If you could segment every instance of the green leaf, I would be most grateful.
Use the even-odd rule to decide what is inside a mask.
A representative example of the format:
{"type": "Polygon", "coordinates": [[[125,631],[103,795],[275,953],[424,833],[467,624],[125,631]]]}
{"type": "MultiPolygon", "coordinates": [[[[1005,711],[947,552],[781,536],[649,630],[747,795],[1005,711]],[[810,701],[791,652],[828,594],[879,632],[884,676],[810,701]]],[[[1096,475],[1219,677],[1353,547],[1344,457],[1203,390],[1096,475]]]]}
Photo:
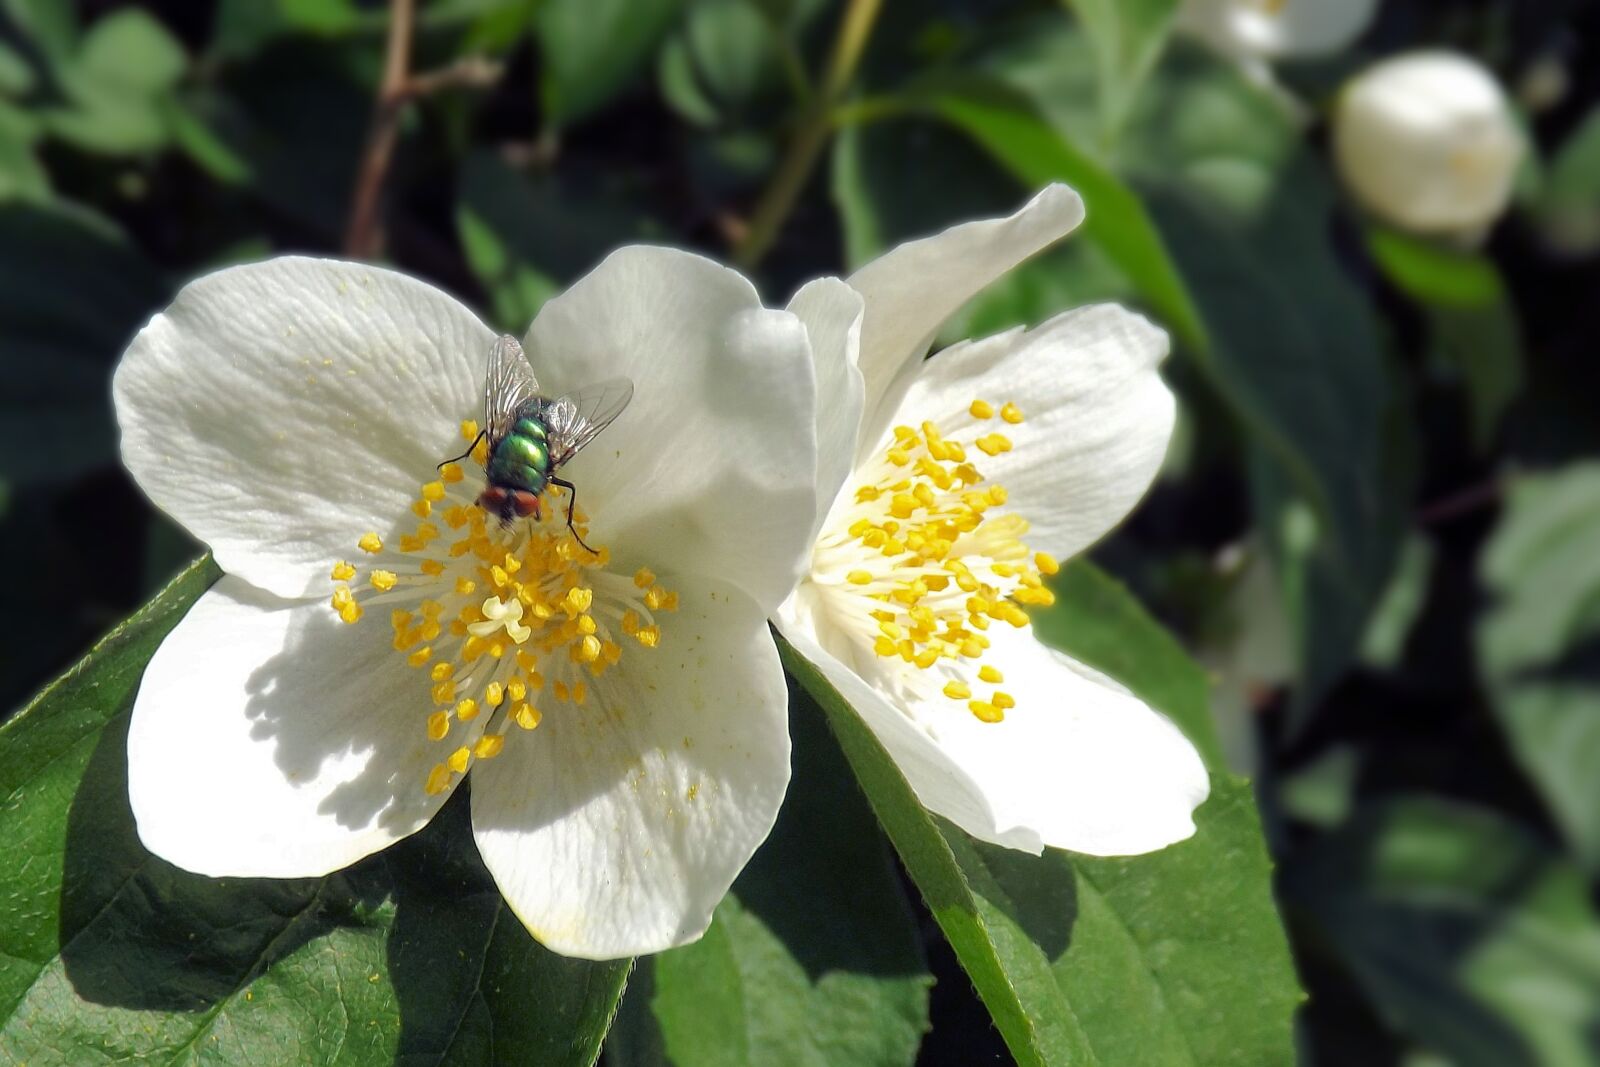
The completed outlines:
{"type": "Polygon", "coordinates": [[[1547,241],[1558,250],[1573,255],[1588,255],[1600,248],[1600,106],[1592,109],[1563,145],[1549,164],[1535,206],[1535,216],[1547,241]]]}
{"type": "Polygon", "coordinates": [[[1504,286],[1492,261],[1479,254],[1445,247],[1422,238],[1374,225],[1367,229],[1367,242],[1374,259],[1393,283],[1410,297],[1422,303],[1471,308],[1483,307],[1505,299],[1504,286]]]}
{"type": "Polygon", "coordinates": [[[1593,772],[1600,763],[1600,656],[1600,529],[1600,462],[1583,462],[1549,474],[1526,476],[1512,486],[1503,516],[1481,556],[1481,576],[1494,602],[1479,624],[1476,636],[1480,665],[1496,715],[1511,741],[1512,751],[1544,799],[1579,859],[1591,870],[1600,870],[1600,777],[1593,772]]]}
{"type": "Polygon", "coordinates": [[[1600,922],[1580,872],[1530,835],[1491,812],[1432,799],[1413,798],[1367,810],[1298,860],[1284,881],[1289,901],[1315,925],[1319,945],[1337,956],[1366,991],[1374,1008],[1396,1028],[1461,1067],[1588,1067],[1600,1062],[1600,922]]]}
{"type": "Polygon", "coordinates": [[[749,106],[759,94],[781,83],[781,70],[776,29],[765,13],[749,0],[701,0],[690,8],[685,20],[684,37],[689,55],[700,82],[715,100],[726,108],[735,111],[749,106]]]}
{"type": "Polygon", "coordinates": [[[161,104],[185,73],[188,60],[180,44],[153,16],[136,8],[125,8],[98,19],[85,35],[75,58],[58,65],[56,73],[74,106],[50,114],[52,132],[89,151],[111,154],[132,154],[160,148],[170,135],[161,104]]]}
{"type": "Polygon", "coordinates": [[[776,827],[719,907],[709,933],[700,942],[658,955],[645,965],[650,978],[633,983],[621,1023],[606,1047],[612,1067],[647,1067],[669,1063],[684,1067],[868,1067],[912,1064],[927,1025],[929,976],[922,958],[915,920],[902,893],[893,860],[819,710],[801,695],[793,703],[794,776],[776,827]]]}
{"type": "Polygon", "coordinates": [[[569,125],[605,105],[648,69],[658,45],[678,18],[683,0],[544,0],[535,16],[535,33],[543,56],[541,95],[547,118],[557,126],[569,125]]]}
{"type": "MultiPolygon", "coordinates": [[[[1270,890],[1270,870],[1248,786],[1214,770],[1212,796],[1197,814],[1198,832],[1192,839],[1144,857],[1108,860],[1048,850],[1041,858],[974,842],[959,830],[927,814],[874,736],[815,668],[783,644],[786,665],[821,704],[875,812],[1019,1064],[1291,1064],[1290,1017],[1300,997],[1270,890]]],[[[1217,751],[1205,708],[1205,677],[1115,583],[1077,561],[1061,575],[1056,605],[1040,619],[1041,631],[1096,669],[1110,671],[1190,732],[1204,753],[1217,751]]]]}
{"type": "Polygon", "coordinates": [[[165,636],[219,573],[208,559],[195,564],[0,730],[0,837],[29,860],[0,870],[0,1058],[7,1062],[73,1065],[96,1060],[153,1063],[295,1062],[341,1064],[593,1063],[626,977],[627,961],[596,964],[561,959],[536,946],[505,907],[472,848],[464,795],[454,800],[428,829],[379,856],[323,879],[210,879],[180,871],[146,852],[137,840],[126,796],[127,717],[145,664],[165,636]]]}
{"type": "Polygon", "coordinates": [[[1474,437],[1480,448],[1487,448],[1508,405],[1520,392],[1523,381],[1523,353],[1517,313],[1494,261],[1480,254],[1442,247],[1427,240],[1374,226],[1368,230],[1368,246],[1376,262],[1395,286],[1421,305],[1427,318],[1435,353],[1463,380],[1474,437]]]}
{"type": "Polygon", "coordinates": [[[1160,56],[1178,6],[1178,0],[1064,0],[1077,14],[1094,45],[1100,86],[1099,100],[1104,132],[1110,140],[1125,120],[1139,89],[1160,56]]]}

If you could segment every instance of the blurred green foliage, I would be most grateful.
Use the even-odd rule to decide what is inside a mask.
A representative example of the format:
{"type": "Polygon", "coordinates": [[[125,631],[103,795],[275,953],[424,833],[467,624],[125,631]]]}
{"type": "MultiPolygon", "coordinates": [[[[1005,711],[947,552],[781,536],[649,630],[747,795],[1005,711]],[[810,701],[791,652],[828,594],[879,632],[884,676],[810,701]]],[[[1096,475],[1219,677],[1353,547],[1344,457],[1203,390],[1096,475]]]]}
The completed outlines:
{"type": "MultiPolygon", "coordinates": [[[[1251,776],[1303,987],[1297,1043],[1305,1064],[1600,1065],[1600,489],[1596,294],[1600,292],[1600,9],[1581,0],[1389,0],[1358,45],[1338,56],[1278,66],[1272,86],[1171,33],[1172,0],[896,0],[886,3],[820,165],[755,273],[774,305],[806,278],[856,265],[905,237],[1013,208],[1044,181],[1069,181],[1090,205],[1083,231],[979,296],[946,331],[949,338],[1033,322],[1085,301],[1115,299],[1143,309],[1172,332],[1183,421],[1160,486],[1097,556],[1213,670],[1212,723],[1188,724],[1213,761],[1228,834],[1158,860],[1197,884],[1191,907],[1213,953],[1231,882],[1204,885],[1207,849],[1239,851],[1263,880],[1246,790],[1217,761],[1251,776]],[[1516,207],[1479,248],[1446,247],[1376,226],[1337,187],[1321,118],[1341,79],[1380,55],[1435,45],[1478,55],[1523,103],[1535,152],[1516,207]]],[[[118,467],[108,377],[127,338],[190,276],[286,250],[338,255],[383,64],[386,7],[356,0],[0,0],[0,660],[0,707],[15,707],[200,553],[145,503],[118,467]]],[[[821,0],[434,0],[419,7],[412,68],[431,73],[486,63],[491,77],[447,77],[406,106],[381,206],[387,260],[460,294],[500,327],[520,331],[544,301],[622,241],[657,240],[729,258],[816,90],[842,5],[821,0]]],[[[939,938],[981,946],[1025,922],[1037,874],[955,840],[941,878],[974,898],[952,927],[899,888],[883,839],[850,789],[833,799],[844,865],[807,872],[813,925],[843,922],[821,905],[855,874],[885,937],[797,939],[781,856],[828,850],[802,812],[788,815],[701,945],[641,967],[612,1036],[614,1063],[714,1063],[715,1026],[744,1027],[743,1062],[968,1064],[1003,1055],[1032,998],[1091,997],[1084,975],[1163,1001],[1137,1063],[1237,1063],[1218,1049],[1271,1048],[1297,992],[1280,960],[1262,976],[1261,1036],[1210,1028],[1202,1009],[1247,1011],[1238,988],[1207,1002],[1182,930],[1139,925],[1137,881],[1119,885],[1114,862],[1071,869],[1105,897],[1079,943],[1001,959],[1001,972],[1038,978],[1009,1009],[939,938]],[[761,1015],[729,976],[740,975],[801,1013],[761,1015]],[[1120,912],[1156,949],[1095,941],[1120,912]],[[1020,890],[1008,906],[980,892],[990,882],[1020,890]],[[1152,966],[1148,987],[1117,982],[1152,966]]],[[[46,979],[72,984],[107,1050],[128,1037],[132,1008],[196,1011],[307,1043],[319,1036],[241,1000],[250,987],[294,992],[385,951],[389,974],[345,1003],[383,1033],[351,1043],[346,1062],[492,1062],[475,1035],[528,1022],[483,976],[556,975],[516,928],[487,942],[473,924],[498,905],[466,865],[470,915],[379,862],[249,903],[198,986],[135,991],[94,950],[147,921],[107,880],[118,871],[149,906],[183,913],[147,947],[169,967],[179,929],[210,938],[236,898],[140,863],[127,829],[80,793],[68,826],[7,823],[9,832],[105,841],[107,870],[86,884],[60,872],[10,886],[35,917],[67,911],[62,944],[1,944],[0,1025],[0,1043],[64,1009],[46,979]],[[451,1006],[459,1031],[417,1032],[417,998],[451,1006]],[[430,938],[480,939],[442,978],[430,938]],[[316,927],[278,943],[285,913],[316,927]]],[[[86,766],[110,760],[127,679],[111,664],[79,727],[4,760],[6,798],[74,792],[86,766]]],[[[1068,617],[1058,637],[1144,692],[1125,647],[1172,666],[1147,695],[1177,717],[1196,716],[1200,677],[1098,585],[1075,593],[1128,628],[1097,657],[1068,617]]],[[[613,1011],[622,969],[575,968],[542,994],[571,1028],[526,1035],[582,1061],[613,1011]]],[[[893,775],[874,780],[844,727],[842,756],[802,698],[796,736],[813,740],[797,773],[840,784],[847,756],[892,835],[893,775]]],[[[1236,932],[1255,960],[1274,958],[1265,900],[1246,906],[1236,932]]],[[[1086,1029],[1037,1038],[1041,1049],[1109,1048],[1086,1029]]],[[[906,830],[932,848],[946,831],[926,817],[906,830]]],[[[448,827],[405,847],[449,851],[448,827]]],[[[149,616],[111,642],[152,641],[149,616]]]]}

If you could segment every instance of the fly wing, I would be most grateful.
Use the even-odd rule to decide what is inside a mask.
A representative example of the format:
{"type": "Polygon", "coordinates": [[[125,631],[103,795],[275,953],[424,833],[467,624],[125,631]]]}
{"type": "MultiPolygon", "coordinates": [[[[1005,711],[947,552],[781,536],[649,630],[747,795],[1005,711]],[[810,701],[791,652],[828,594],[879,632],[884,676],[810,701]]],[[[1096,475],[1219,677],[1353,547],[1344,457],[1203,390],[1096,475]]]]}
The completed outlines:
{"type": "Polygon", "coordinates": [[[543,417],[550,435],[552,466],[559,466],[574,456],[620,415],[633,396],[633,383],[628,378],[614,378],[586,386],[548,402],[543,409],[543,417]]]}
{"type": "Polygon", "coordinates": [[[492,442],[498,441],[506,435],[514,424],[517,410],[525,403],[538,395],[538,385],[535,376],[519,342],[513,336],[503,335],[494,342],[489,355],[485,389],[485,426],[492,442]]]}

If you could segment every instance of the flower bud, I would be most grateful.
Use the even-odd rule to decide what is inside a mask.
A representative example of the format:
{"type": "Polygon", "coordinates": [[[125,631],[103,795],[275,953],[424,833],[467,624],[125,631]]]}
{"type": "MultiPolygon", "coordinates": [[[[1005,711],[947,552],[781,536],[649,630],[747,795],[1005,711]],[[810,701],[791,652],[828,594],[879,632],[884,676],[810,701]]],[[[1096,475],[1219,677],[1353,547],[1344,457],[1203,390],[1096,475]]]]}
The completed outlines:
{"type": "Polygon", "coordinates": [[[1369,67],[1344,88],[1333,118],[1333,148],[1343,180],[1368,209],[1386,221],[1409,230],[1441,234],[1469,234],[1493,223],[1507,206],[1526,146],[1502,89],[1490,73],[1474,60],[1448,52],[1432,51],[1402,55],[1369,67]]]}
{"type": "Polygon", "coordinates": [[[1372,20],[1378,0],[1185,0],[1178,17],[1180,26],[1225,55],[1244,60],[1270,60],[1338,52],[1360,36],[1372,20]]]}

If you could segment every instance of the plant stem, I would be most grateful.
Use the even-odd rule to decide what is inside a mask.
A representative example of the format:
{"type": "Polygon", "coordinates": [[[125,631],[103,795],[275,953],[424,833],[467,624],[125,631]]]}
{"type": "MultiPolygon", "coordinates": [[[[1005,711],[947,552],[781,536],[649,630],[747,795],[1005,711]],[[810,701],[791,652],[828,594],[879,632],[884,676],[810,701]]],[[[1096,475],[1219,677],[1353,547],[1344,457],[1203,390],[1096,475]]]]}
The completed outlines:
{"type": "Polygon", "coordinates": [[[848,0],[824,77],[809,106],[804,111],[784,155],[752,213],[747,230],[732,252],[735,263],[750,269],[765,256],[795,204],[833,130],[833,110],[848,89],[881,8],[881,0],[848,0]]]}
{"type": "Polygon", "coordinates": [[[344,241],[344,252],[353,258],[374,259],[382,249],[380,205],[382,191],[397,140],[400,110],[408,95],[408,72],[414,21],[414,0],[391,0],[385,63],[367,139],[357,176],[350,218],[344,241]]]}

